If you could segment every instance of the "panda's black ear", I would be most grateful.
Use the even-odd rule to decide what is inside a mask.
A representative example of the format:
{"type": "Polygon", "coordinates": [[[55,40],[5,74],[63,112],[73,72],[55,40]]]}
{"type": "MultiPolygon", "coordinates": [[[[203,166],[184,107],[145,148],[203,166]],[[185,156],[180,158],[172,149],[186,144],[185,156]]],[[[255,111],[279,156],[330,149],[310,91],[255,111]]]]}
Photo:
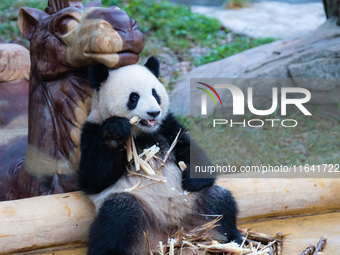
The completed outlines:
{"type": "Polygon", "coordinates": [[[160,73],[160,63],[158,59],[152,56],[147,60],[147,61],[144,66],[150,71],[158,78],[160,73]]]}
{"type": "Polygon", "coordinates": [[[94,64],[88,68],[88,78],[90,85],[93,89],[99,90],[100,86],[102,82],[106,81],[109,74],[109,71],[107,67],[103,64],[96,63],[98,64],[94,64]]]}

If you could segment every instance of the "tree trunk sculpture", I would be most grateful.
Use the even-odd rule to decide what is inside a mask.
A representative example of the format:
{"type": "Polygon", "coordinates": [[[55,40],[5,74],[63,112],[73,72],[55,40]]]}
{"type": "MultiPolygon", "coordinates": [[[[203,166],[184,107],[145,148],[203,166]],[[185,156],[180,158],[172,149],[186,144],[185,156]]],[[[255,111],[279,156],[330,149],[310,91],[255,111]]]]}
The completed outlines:
{"type": "Polygon", "coordinates": [[[18,23],[21,32],[30,42],[30,50],[31,66],[29,84],[29,106],[28,113],[29,119],[26,157],[12,164],[6,178],[1,178],[0,197],[7,200],[23,198],[40,195],[67,192],[77,190],[77,170],[80,157],[80,136],[81,128],[91,108],[91,101],[92,91],[87,80],[87,67],[95,62],[100,62],[113,69],[122,66],[136,63],[139,58],[139,53],[144,49],[144,36],[139,30],[137,22],[129,17],[125,12],[116,7],[101,8],[101,2],[96,0],[83,8],[81,1],[73,0],[49,0],[45,12],[36,9],[25,7],[20,10],[18,23]]]}

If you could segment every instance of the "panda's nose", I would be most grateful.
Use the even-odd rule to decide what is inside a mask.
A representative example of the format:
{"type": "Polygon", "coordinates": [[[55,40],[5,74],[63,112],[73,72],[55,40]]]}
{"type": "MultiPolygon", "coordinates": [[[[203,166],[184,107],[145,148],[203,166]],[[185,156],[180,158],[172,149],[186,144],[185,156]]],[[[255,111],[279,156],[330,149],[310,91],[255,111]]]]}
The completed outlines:
{"type": "Polygon", "coordinates": [[[154,118],[156,118],[160,113],[160,111],[154,111],[152,112],[147,112],[148,115],[154,118]]]}

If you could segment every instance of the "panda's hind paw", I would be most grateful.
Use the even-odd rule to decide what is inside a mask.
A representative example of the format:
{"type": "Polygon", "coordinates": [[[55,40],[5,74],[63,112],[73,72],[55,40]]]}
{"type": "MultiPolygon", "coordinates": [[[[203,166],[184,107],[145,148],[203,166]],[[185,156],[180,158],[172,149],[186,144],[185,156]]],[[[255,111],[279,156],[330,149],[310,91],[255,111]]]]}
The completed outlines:
{"type": "Polygon", "coordinates": [[[131,125],[128,119],[127,118],[114,116],[104,121],[102,125],[102,129],[104,138],[108,140],[113,140],[119,142],[125,142],[130,135],[131,133],[131,125]]]}

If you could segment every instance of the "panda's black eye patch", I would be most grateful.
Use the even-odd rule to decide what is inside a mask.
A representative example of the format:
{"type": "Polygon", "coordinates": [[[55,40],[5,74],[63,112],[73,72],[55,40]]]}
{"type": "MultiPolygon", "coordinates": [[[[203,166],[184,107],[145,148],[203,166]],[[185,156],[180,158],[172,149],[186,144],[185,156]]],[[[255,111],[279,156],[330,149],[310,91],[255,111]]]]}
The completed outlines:
{"type": "Polygon", "coordinates": [[[132,92],[129,97],[129,100],[127,104],[128,109],[131,110],[135,109],[138,103],[140,97],[138,93],[132,92]]]}
{"type": "Polygon", "coordinates": [[[138,93],[134,93],[134,92],[130,94],[129,100],[132,101],[138,101],[139,99],[139,94],[138,93]]]}
{"type": "Polygon", "coordinates": [[[154,88],[152,90],[152,94],[155,98],[159,105],[161,104],[161,100],[158,94],[154,88]]]}

